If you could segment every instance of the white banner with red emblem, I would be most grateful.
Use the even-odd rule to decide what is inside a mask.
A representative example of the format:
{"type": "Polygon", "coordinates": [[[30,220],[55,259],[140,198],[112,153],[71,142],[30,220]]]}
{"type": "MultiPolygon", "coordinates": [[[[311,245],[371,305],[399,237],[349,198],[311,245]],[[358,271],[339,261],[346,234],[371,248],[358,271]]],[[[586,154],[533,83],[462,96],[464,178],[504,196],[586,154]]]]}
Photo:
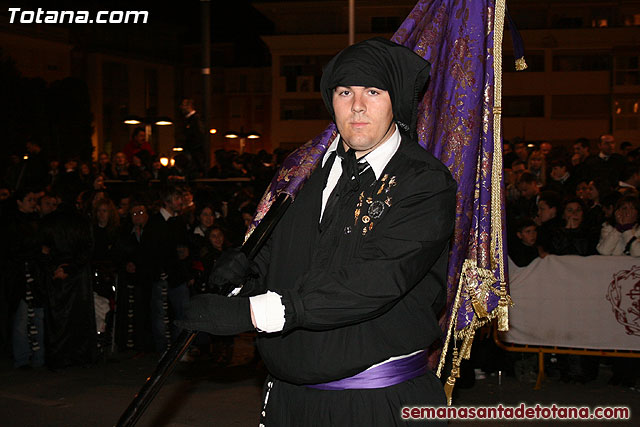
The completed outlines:
{"type": "Polygon", "coordinates": [[[640,350],[640,258],[625,256],[551,256],[536,259],[529,266],[520,268],[509,262],[510,294],[514,302],[509,315],[509,331],[501,334],[501,339],[509,343],[607,350],[640,350]]]}

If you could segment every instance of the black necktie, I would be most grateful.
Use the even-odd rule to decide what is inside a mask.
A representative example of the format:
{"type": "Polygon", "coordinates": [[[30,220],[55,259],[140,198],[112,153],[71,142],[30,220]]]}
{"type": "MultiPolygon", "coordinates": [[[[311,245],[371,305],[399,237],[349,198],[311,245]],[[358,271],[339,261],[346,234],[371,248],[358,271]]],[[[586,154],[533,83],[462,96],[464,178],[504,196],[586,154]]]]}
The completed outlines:
{"type": "MultiPolygon", "coordinates": [[[[355,157],[355,150],[351,149],[346,152],[341,140],[335,153],[342,158],[342,173],[336,185],[332,191],[327,201],[320,224],[320,229],[324,230],[336,213],[339,200],[345,196],[350,191],[357,191],[360,184],[360,174],[370,169],[369,165],[366,161],[358,162],[355,157]]],[[[327,166],[329,169],[326,176],[328,179],[329,171],[333,164],[333,161],[328,161],[327,166]]]]}

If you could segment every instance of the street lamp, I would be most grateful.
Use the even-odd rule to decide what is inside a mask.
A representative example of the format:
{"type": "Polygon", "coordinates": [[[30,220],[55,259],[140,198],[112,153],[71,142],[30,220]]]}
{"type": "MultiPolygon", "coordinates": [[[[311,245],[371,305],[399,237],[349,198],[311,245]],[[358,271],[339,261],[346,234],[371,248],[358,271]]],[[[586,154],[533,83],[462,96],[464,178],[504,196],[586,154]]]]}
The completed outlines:
{"type": "Polygon", "coordinates": [[[224,134],[224,137],[228,139],[239,139],[240,147],[239,154],[243,154],[244,148],[246,144],[246,139],[257,139],[261,138],[261,134],[257,132],[252,131],[245,133],[241,127],[241,132],[233,131],[229,131],[224,134]]]}
{"type": "Polygon", "coordinates": [[[125,117],[126,118],[122,121],[126,124],[131,125],[137,125],[144,124],[145,130],[145,140],[149,141],[152,134],[152,125],[162,126],[166,126],[173,125],[172,119],[166,116],[162,116],[152,117],[153,116],[142,117],[134,115],[130,115],[125,117]]]}

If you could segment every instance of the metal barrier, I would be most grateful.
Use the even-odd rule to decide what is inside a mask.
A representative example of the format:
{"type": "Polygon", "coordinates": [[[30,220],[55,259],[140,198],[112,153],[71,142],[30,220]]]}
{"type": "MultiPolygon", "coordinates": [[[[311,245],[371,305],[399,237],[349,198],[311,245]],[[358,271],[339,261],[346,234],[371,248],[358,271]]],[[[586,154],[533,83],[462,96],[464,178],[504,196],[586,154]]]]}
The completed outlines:
{"type": "Polygon", "coordinates": [[[544,366],[544,354],[565,354],[595,356],[612,357],[640,358],[640,352],[634,351],[612,350],[599,350],[580,348],[559,347],[555,346],[537,346],[522,344],[514,344],[501,341],[499,335],[495,321],[493,323],[493,337],[494,341],[498,347],[506,351],[514,352],[537,353],[538,357],[538,374],[534,390],[541,389],[545,375],[544,366]]]}

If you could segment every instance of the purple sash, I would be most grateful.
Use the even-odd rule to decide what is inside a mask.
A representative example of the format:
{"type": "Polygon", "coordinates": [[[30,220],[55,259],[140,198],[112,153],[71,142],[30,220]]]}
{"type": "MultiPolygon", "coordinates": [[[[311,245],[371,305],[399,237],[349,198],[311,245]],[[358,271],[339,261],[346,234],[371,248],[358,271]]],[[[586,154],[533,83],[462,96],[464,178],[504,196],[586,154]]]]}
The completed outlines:
{"type": "Polygon", "coordinates": [[[389,387],[425,374],[428,370],[427,361],[427,355],[426,351],[422,351],[414,355],[404,358],[390,361],[361,372],[351,377],[320,384],[308,385],[306,387],[324,390],[369,389],[389,387]]]}

